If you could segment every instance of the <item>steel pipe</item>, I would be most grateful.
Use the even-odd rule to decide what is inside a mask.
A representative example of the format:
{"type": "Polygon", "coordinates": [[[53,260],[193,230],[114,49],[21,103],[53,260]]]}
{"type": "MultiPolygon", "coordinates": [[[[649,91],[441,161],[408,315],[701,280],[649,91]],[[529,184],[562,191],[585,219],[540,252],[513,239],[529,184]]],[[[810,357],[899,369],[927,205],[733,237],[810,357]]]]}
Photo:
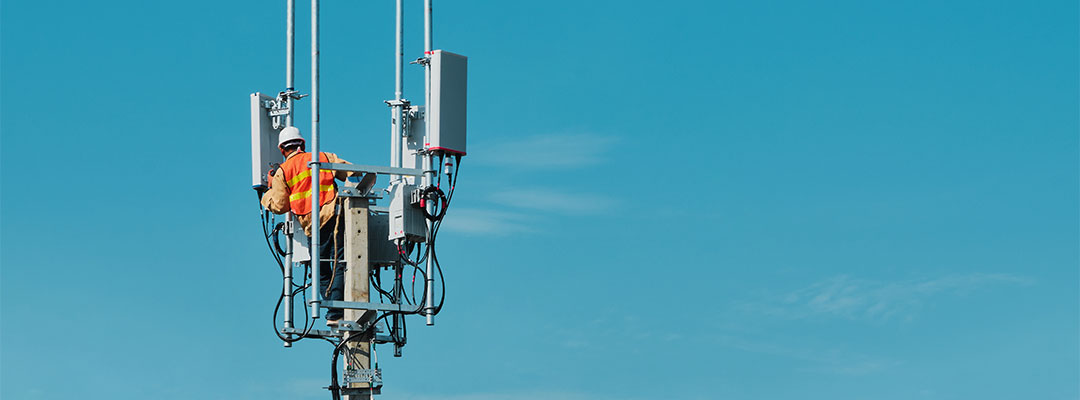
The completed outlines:
{"type": "MultiPolygon", "coordinates": [[[[287,0],[286,43],[286,91],[294,90],[295,68],[295,0],[287,0]]],[[[292,267],[293,243],[291,239],[293,232],[291,229],[286,236],[290,238],[286,245],[285,270],[285,319],[284,324],[287,329],[293,327],[292,267]]],[[[286,102],[290,112],[286,115],[286,126],[293,126],[293,98],[289,96],[286,102]]],[[[287,221],[286,226],[292,228],[292,212],[286,214],[287,221]]]]}
{"type": "MultiPolygon", "coordinates": [[[[425,307],[426,325],[430,326],[434,325],[434,269],[433,258],[429,253],[426,263],[426,290],[425,307]]],[[[432,53],[432,0],[425,0],[425,58],[429,58],[432,53]]],[[[430,114],[431,98],[431,69],[430,62],[425,62],[425,107],[427,107],[425,119],[430,114]]],[[[428,186],[432,185],[434,170],[432,166],[434,157],[430,154],[425,154],[422,162],[424,172],[423,185],[428,186]]],[[[431,240],[433,225],[432,221],[427,220],[427,241],[428,251],[432,251],[432,245],[431,240]]],[[[431,126],[430,121],[426,121],[424,143],[429,143],[431,126]]],[[[433,212],[430,203],[427,205],[429,213],[433,212]]]]}
{"type": "Polygon", "coordinates": [[[407,304],[382,303],[366,302],[354,302],[329,300],[323,302],[322,307],[327,308],[338,308],[360,310],[394,311],[412,312],[417,310],[417,305],[407,304]]]}
{"type": "Polygon", "coordinates": [[[363,172],[370,173],[396,175],[421,176],[424,172],[423,170],[410,168],[399,168],[380,166],[363,165],[336,163],[324,163],[323,169],[342,171],[363,172]]]}
{"type": "Polygon", "coordinates": [[[319,149],[319,0],[311,0],[311,77],[312,81],[311,96],[312,111],[311,140],[311,160],[310,164],[311,172],[310,180],[311,200],[311,239],[309,247],[311,252],[312,280],[311,286],[312,292],[310,303],[313,320],[320,317],[320,274],[319,251],[321,220],[320,215],[320,186],[319,163],[321,159],[319,149]]]}
{"type": "MultiPolygon", "coordinates": [[[[286,229],[291,232],[287,235],[286,253],[284,261],[284,280],[283,284],[284,306],[284,327],[289,328],[293,327],[293,298],[292,294],[293,282],[292,267],[293,253],[293,243],[291,231],[292,225],[291,221],[286,223],[286,229]]],[[[291,214],[287,214],[287,217],[291,217],[291,214]]]]}
{"type": "MultiPolygon", "coordinates": [[[[287,0],[287,22],[286,45],[287,49],[286,54],[286,91],[290,91],[294,90],[294,72],[295,32],[295,0],[287,0]]],[[[286,115],[285,126],[293,126],[293,100],[291,94],[287,100],[287,105],[290,111],[286,115]]]]}
{"type": "MultiPolygon", "coordinates": [[[[403,0],[396,0],[395,61],[395,104],[392,108],[392,124],[391,128],[392,132],[391,143],[391,167],[401,167],[403,159],[402,138],[406,133],[404,130],[405,125],[404,120],[406,117],[401,102],[403,94],[403,15],[403,0]]],[[[391,178],[392,182],[397,181],[400,177],[394,174],[391,178]]]]}
{"type": "MultiPolygon", "coordinates": [[[[283,287],[284,303],[284,328],[292,328],[294,315],[293,310],[293,278],[292,274],[293,264],[292,218],[291,211],[285,215],[288,220],[285,227],[290,231],[286,235],[289,239],[286,245],[286,254],[283,266],[284,270],[283,287]]],[[[295,0],[286,0],[287,5],[286,32],[286,91],[294,90],[295,38],[295,0]]],[[[285,126],[293,126],[293,100],[290,95],[287,100],[289,111],[285,118],[285,126]]],[[[284,347],[291,347],[291,342],[285,342],[284,347]]]]}

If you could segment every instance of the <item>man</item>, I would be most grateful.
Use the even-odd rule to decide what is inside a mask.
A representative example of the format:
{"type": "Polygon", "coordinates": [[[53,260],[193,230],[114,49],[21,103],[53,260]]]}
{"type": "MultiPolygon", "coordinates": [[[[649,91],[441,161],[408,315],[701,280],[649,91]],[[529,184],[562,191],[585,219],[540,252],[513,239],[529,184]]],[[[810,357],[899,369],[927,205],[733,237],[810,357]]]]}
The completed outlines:
{"type": "MultiPolygon", "coordinates": [[[[306,152],[306,143],[297,127],[287,126],[279,134],[279,149],[285,158],[280,167],[269,172],[270,189],[261,197],[261,204],[273,213],[282,214],[292,211],[299,221],[310,241],[312,225],[310,190],[312,183],[309,163],[313,155],[306,152]]],[[[320,287],[324,292],[319,294],[326,300],[343,300],[345,264],[337,262],[342,258],[344,246],[343,223],[335,179],[344,181],[348,176],[353,176],[351,172],[320,169],[318,180],[320,206],[319,217],[320,241],[319,245],[320,271],[320,287]]],[[[326,324],[330,326],[339,324],[344,312],[339,308],[329,308],[326,314],[326,324]]],[[[320,152],[320,163],[349,163],[332,153],[320,152]]]]}

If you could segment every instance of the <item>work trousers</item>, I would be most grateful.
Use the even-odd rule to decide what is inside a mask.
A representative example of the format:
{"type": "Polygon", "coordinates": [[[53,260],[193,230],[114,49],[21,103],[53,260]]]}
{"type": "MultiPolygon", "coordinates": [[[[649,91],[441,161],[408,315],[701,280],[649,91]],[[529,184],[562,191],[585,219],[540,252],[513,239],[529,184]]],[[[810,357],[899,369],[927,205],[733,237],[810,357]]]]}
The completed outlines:
{"type": "MultiPolygon", "coordinates": [[[[320,228],[320,241],[319,245],[320,261],[320,286],[322,299],[340,301],[344,299],[345,275],[345,263],[338,261],[343,259],[345,242],[344,237],[344,228],[343,213],[337,212],[333,218],[320,228]]],[[[326,320],[340,320],[343,316],[343,309],[330,307],[326,313],[326,320]]]]}

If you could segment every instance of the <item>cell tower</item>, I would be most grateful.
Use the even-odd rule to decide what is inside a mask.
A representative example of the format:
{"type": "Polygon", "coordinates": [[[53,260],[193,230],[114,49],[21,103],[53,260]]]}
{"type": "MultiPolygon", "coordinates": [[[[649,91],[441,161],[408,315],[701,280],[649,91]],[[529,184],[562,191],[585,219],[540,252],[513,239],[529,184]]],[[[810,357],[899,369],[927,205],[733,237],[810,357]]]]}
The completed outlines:
{"type": "MultiPolygon", "coordinates": [[[[466,153],[466,93],[467,57],[432,48],[432,0],[424,0],[424,55],[411,63],[422,65],[425,76],[424,105],[414,105],[403,97],[403,0],[396,0],[395,99],[385,101],[390,108],[390,166],[358,165],[328,162],[314,156],[299,177],[310,177],[309,183],[321,179],[320,171],[345,171],[357,176],[331,189],[320,183],[310,183],[310,190],[290,194],[299,198],[310,197],[311,233],[306,235],[297,216],[290,212],[278,217],[266,209],[259,209],[267,244],[282,272],[283,288],[274,312],[275,332],[287,349],[302,339],[321,339],[332,343],[330,390],[334,398],[368,398],[381,392],[382,382],[375,345],[393,344],[394,356],[399,358],[406,343],[406,316],[421,315],[431,327],[444,302],[443,274],[435,249],[438,232],[454,193],[461,159],[466,153]],[[337,212],[343,214],[344,249],[342,258],[320,259],[320,207],[338,206],[337,212]],[[320,264],[328,262],[345,270],[345,287],[343,299],[324,298],[324,288],[320,288],[320,264]],[[315,329],[324,308],[344,308],[344,319],[326,329],[315,329]],[[389,175],[388,187],[375,188],[376,175],[389,175]],[[304,311],[302,322],[297,321],[294,305],[298,297],[304,311]],[[422,293],[416,294],[416,276],[422,279],[422,293]],[[336,196],[335,202],[320,201],[320,196],[336,196]]],[[[257,92],[250,95],[251,122],[252,184],[261,197],[271,183],[266,175],[285,162],[277,137],[284,128],[294,126],[294,105],[309,95],[299,93],[294,84],[294,42],[295,1],[287,0],[285,89],[271,97],[257,92]]],[[[310,153],[320,155],[319,108],[319,0],[311,0],[311,102],[310,153]]]]}

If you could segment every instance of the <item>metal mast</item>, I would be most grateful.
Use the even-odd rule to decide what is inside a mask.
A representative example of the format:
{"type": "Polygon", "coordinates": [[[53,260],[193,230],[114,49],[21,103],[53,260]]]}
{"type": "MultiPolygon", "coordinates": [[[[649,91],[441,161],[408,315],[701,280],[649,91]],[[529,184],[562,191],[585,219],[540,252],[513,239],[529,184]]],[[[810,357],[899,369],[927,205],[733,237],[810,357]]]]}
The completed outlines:
{"type": "MultiPolygon", "coordinates": [[[[294,91],[294,74],[295,30],[295,0],[287,0],[286,43],[286,93],[288,112],[285,117],[285,126],[293,126],[293,96],[288,93],[294,91]]],[[[292,268],[293,240],[288,240],[286,244],[286,253],[284,261],[285,266],[283,287],[284,303],[284,328],[293,328],[293,307],[292,268]]],[[[283,346],[291,348],[291,342],[286,341],[283,346]]],[[[291,212],[288,219],[287,226],[291,226],[291,212]]]]}
{"type": "MultiPolygon", "coordinates": [[[[274,330],[287,347],[304,338],[321,338],[335,344],[332,360],[330,390],[336,398],[368,398],[381,392],[382,380],[374,349],[375,344],[394,344],[394,356],[399,357],[406,343],[405,320],[407,315],[423,315],[428,326],[434,325],[434,317],[442,307],[442,300],[435,302],[436,285],[445,297],[445,281],[435,253],[436,232],[452,199],[461,157],[465,155],[467,57],[433,48],[433,0],[424,0],[424,55],[413,62],[424,66],[424,105],[414,105],[404,98],[404,0],[396,0],[394,72],[394,99],[387,101],[392,111],[390,167],[321,161],[320,140],[320,0],[311,0],[311,117],[308,165],[298,171],[290,168],[286,180],[305,179],[310,183],[309,194],[287,190],[291,207],[310,200],[310,233],[305,236],[293,214],[276,206],[281,189],[272,193],[275,202],[261,210],[268,247],[278,264],[283,264],[283,292],[274,311],[275,320],[280,306],[284,306],[284,328],[274,330]],[[322,194],[338,188],[337,184],[322,186],[321,171],[348,171],[350,176],[364,176],[357,182],[351,179],[335,193],[342,201],[328,205],[344,225],[344,238],[343,261],[334,251],[334,261],[349,262],[344,278],[345,290],[341,297],[323,296],[327,288],[322,286],[320,242],[331,238],[321,233],[322,194]],[[413,283],[418,273],[425,274],[422,296],[405,296],[404,268],[413,269],[413,283]],[[314,329],[318,319],[325,319],[320,308],[343,309],[346,317],[324,330],[314,329]],[[307,289],[311,290],[302,327],[295,319],[295,297],[307,289]],[[452,157],[445,164],[446,185],[434,186],[442,180],[436,157],[452,157]],[[390,187],[375,191],[376,175],[390,175],[390,187]],[[281,211],[288,215],[283,229],[269,214],[281,211]],[[279,236],[284,231],[287,239],[284,263],[278,256],[281,251],[279,236]],[[387,292],[384,280],[385,270],[392,271],[393,286],[387,292]],[[301,267],[301,284],[295,284],[293,267],[301,267]],[[390,205],[379,207],[377,202],[386,192],[390,205]],[[344,370],[338,373],[338,355],[345,355],[344,370]],[[371,299],[372,287],[379,292],[379,300],[371,299]],[[307,236],[307,250],[300,250],[304,244],[299,240],[307,236]],[[310,251],[310,258],[304,260],[304,251],[310,251]]],[[[256,92],[251,94],[253,187],[261,195],[268,193],[271,175],[283,161],[277,144],[282,129],[295,126],[294,101],[307,96],[297,93],[295,78],[296,0],[287,0],[285,89],[275,98],[256,92]]]]}
{"type": "MultiPolygon", "coordinates": [[[[294,63],[295,41],[295,0],[287,0],[287,13],[286,34],[287,38],[286,63],[286,92],[294,91],[294,63]]],[[[287,105],[290,111],[286,116],[286,121],[285,126],[293,126],[293,99],[291,95],[287,97],[287,105]]]]}
{"type": "Polygon", "coordinates": [[[319,0],[311,0],[311,70],[312,85],[311,92],[312,117],[311,139],[311,193],[311,240],[309,246],[311,253],[312,278],[311,287],[311,307],[312,319],[318,319],[320,315],[320,269],[319,251],[321,222],[320,213],[320,168],[319,161],[321,160],[319,148],[319,0]]]}
{"type": "MultiPolygon", "coordinates": [[[[426,324],[430,326],[434,325],[434,270],[433,257],[428,256],[426,262],[426,291],[425,308],[426,324]]],[[[432,0],[425,0],[425,58],[429,58],[432,53],[432,0]]],[[[424,187],[432,185],[434,171],[433,166],[433,154],[425,153],[423,159],[423,183],[424,187]]],[[[430,62],[425,62],[425,102],[426,112],[430,112],[431,98],[431,67],[430,62]]],[[[431,252],[431,235],[434,224],[432,220],[427,220],[427,231],[428,251],[431,252]]],[[[425,143],[429,140],[432,123],[425,123],[425,143]]]]}
{"type": "MultiPolygon", "coordinates": [[[[403,154],[401,140],[406,133],[404,118],[407,118],[402,102],[403,92],[403,59],[404,55],[403,46],[403,0],[396,0],[395,61],[395,99],[392,103],[392,122],[391,127],[392,131],[391,144],[391,167],[402,167],[403,154]]],[[[392,182],[396,181],[400,176],[395,174],[390,176],[392,182]]]]}

